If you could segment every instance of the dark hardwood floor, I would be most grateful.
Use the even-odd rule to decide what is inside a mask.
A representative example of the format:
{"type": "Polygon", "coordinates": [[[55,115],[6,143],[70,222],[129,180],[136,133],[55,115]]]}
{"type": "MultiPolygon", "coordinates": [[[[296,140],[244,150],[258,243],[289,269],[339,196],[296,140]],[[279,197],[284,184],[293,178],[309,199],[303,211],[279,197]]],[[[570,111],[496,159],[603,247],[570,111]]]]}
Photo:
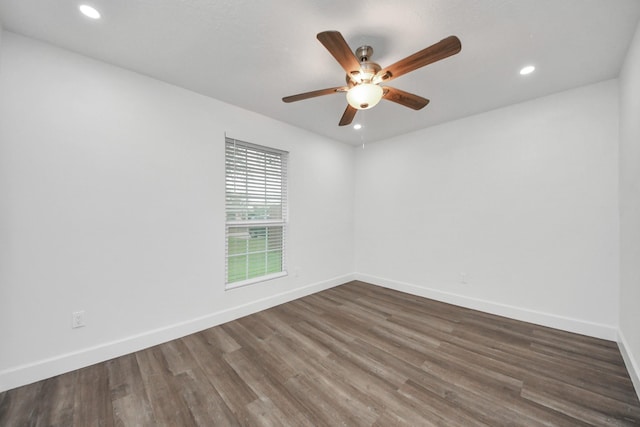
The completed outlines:
{"type": "Polygon", "coordinates": [[[615,343],[546,328],[441,303],[358,282],[351,282],[184,338],[0,394],[0,426],[225,426],[248,425],[281,426],[432,426],[586,426],[640,425],[640,404],[615,343]]]}

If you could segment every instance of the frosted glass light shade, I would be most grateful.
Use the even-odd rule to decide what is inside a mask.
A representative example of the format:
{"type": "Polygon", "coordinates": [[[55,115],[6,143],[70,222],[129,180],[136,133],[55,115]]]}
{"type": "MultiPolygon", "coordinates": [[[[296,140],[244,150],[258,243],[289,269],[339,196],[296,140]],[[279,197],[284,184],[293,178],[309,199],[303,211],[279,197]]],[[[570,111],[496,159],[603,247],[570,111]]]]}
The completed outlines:
{"type": "Polygon", "coordinates": [[[383,95],[383,89],[379,85],[368,83],[363,83],[353,87],[347,92],[346,97],[349,104],[354,108],[362,110],[363,109],[368,109],[374,107],[381,99],[383,95]]]}

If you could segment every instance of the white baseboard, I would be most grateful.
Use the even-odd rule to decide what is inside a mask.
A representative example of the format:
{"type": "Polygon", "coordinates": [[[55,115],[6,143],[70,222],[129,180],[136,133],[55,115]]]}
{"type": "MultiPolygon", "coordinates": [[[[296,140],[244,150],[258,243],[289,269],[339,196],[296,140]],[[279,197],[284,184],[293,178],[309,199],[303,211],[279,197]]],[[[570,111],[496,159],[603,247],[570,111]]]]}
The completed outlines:
{"type": "Polygon", "coordinates": [[[359,273],[355,273],[355,279],[410,294],[488,313],[562,330],[603,339],[614,341],[618,338],[618,331],[616,326],[600,324],[532,310],[520,307],[513,306],[446,292],[435,289],[359,273]]]}
{"type": "Polygon", "coordinates": [[[0,371],[0,392],[28,384],[88,366],[163,343],[175,339],[263,310],[324,290],[337,286],[355,279],[353,273],[308,285],[258,300],[165,327],[149,331],[92,347],[0,371]]]}
{"type": "Polygon", "coordinates": [[[622,331],[618,331],[618,343],[620,350],[622,356],[638,397],[640,400],[640,365],[637,358],[635,358],[629,347],[628,342],[623,335],[622,331]]]}
{"type": "Polygon", "coordinates": [[[0,371],[0,392],[31,383],[137,351],[175,339],[263,310],[354,280],[359,280],[410,294],[523,321],[618,342],[624,359],[636,390],[640,394],[640,370],[621,333],[615,327],[497,303],[383,278],[359,273],[354,273],[319,282],[183,322],[92,347],[0,371]]]}

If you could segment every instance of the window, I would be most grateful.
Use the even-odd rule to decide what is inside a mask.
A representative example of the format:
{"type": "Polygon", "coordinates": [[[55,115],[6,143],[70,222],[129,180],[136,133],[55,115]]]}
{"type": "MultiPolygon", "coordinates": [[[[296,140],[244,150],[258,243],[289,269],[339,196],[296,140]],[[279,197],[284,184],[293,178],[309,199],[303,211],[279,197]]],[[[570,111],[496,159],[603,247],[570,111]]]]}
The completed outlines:
{"type": "Polygon", "coordinates": [[[226,138],[225,158],[226,168],[225,191],[226,201],[226,289],[233,288],[286,275],[285,252],[287,202],[287,152],[232,139],[226,138]]]}

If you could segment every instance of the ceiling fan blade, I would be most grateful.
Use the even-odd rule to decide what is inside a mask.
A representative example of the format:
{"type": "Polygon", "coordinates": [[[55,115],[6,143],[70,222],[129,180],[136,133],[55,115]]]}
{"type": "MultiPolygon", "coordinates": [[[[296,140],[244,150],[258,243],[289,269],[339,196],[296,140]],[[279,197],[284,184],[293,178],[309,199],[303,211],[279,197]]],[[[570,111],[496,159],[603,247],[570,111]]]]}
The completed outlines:
{"type": "Polygon", "coordinates": [[[350,77],[354,73],[360,73],[360,63],[339,31],[325,31],[317,34],[317,38],[332,55],[347,73],[350,77]]]}
{"type": "Polygon", "coordinates": [[[289,103],[320,96],[332,94],[338,92],[343,92],[349,89],[346,87],[336,87],[334,88],[330,88],[313,91],[289,96],[282,98],[285,103],[289,103]]]}
{"type": "Polygon", "coordinates": [[[394,102],[407,107],[415,110],[419,110],[425,107],[430,101],[427,99],[420,96],[387,86],[383,88],[384,92],[383,99],[394,102]]]}
{"type": "Polygon", "coordinates": [[[351,124],[358,110],[350,105],[347,105],[347,106],[339,123],[339,126],[343,126],[351,124]]]}
{"type": "Polygon", "coordinates": [[[384,83],[405,74],[427,65],[461,52],[461,41],[455,36],[449,36],[439,42],[401,60],[381,70],[377,74],[384,83]]]}

